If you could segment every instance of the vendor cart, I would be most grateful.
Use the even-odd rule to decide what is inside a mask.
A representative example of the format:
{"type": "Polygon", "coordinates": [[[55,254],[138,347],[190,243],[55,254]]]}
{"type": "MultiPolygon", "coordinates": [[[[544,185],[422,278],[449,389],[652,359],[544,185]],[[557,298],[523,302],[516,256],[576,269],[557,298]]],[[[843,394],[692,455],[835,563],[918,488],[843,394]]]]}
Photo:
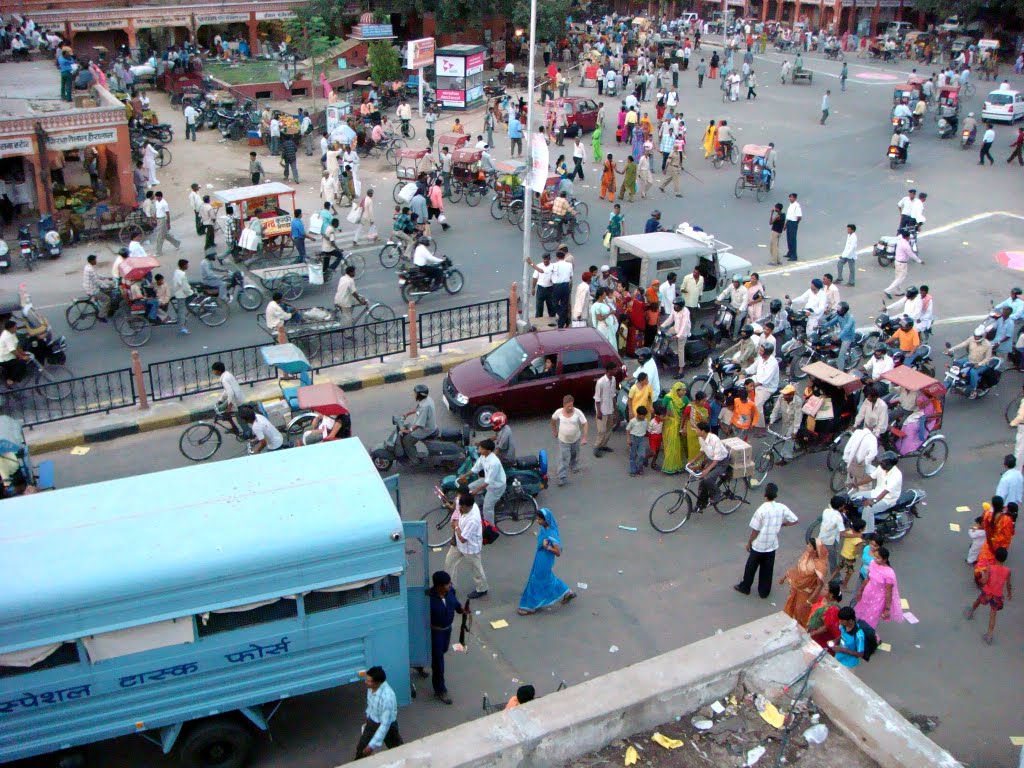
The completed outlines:
{"type": "Polygon", "coordinates": [[[252,218],[259,219],[262,241],[260,250],[265,257],[272,259],[287,258],[296,250],[291,235],[292,212],[296,207],[294,189],[280,182],[269,182],[261,184],[218,191],[213,194],[215,204],[234,206],[234,214],[240,221],[239,232],[252,218]],[[286,202],[282,208],[282,197],[286,202]]]}
{"type": "Polygon", "coordinates": [[[457,204],[465,194],[467,204],[471,207],[478,205],[486,188],[486,175],[481,166],[483,150],[462,148],[455,151],[452,155],[452,176],[449,199],[457,204]]]}
{"type": "MultiPolygon", "coordinates": [[[[395,341],[393,337],[404,332],[403,324],[394,322],[396,314],[389,306],[378,303],[373,303],[364,308],[350,325],[339,308],[318,306],[305,308],[282,304],[282,308],[294,316],[283,325],[288,338],[309,359],[317,358],[324,350],[325,364],[334,364],[347,361],[343,346],[356,344],[356,331],[361,329],[365,334],[365,340],[360,340],[359,344],[366,344],[373,348],[390,349],[395,341]]],[[[261,313],[257,318],[257,326],[273,339],[277,339],[277,330],[267,327],[265,313],[261,313]]]]}

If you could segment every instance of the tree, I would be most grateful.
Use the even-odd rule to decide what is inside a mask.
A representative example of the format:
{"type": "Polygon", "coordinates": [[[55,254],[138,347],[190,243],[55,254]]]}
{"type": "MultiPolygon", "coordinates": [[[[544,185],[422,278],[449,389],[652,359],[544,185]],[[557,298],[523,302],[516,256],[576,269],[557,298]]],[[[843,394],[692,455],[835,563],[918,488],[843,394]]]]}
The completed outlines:
{"type": "Polygon", "coordinates": [[[400,79],[402,74],[402,67],[398,52],[389,41],[376,41],[369,44],[368,53],[368,59],[370,67],[370,75],[373,82],[379,86],[386,82],[400,79]]]}
{"type": "MultiPolygon", "coordinates": [[[[571,0],[538,0],[537,7],[536,39],[535,44],[542,41],[555,40],[564,35],[566,28],[566,21],[572,5],[571,0]]],[[[528,31],[530,20],[530,0],[516,0],[512,10],[512,23],[517,27],[528,31]]]]}
{"type": "Polygon", "coordinates": [[[346,15],[344,11],[344,4],[333,0],[310,0],[307,4],[296,6],[294,18],[290,20],[289,29],[293,27],[300,31],[291,33],[293,38],[299,38],[303,37],[302,29],[307,26],[312,20],[317,19],[323,26],[323,34],[330,36],[336,36],[341,33],[346,15]]]}
{"type": "Polygon", "coordinates": [[[325,63],[328,59],[328,53],[339,43],[339,39],[330,35],[330,26],[327,20],[318,16],[307,16],[301,19],[297,13],[296,18],[288,20],[287,27],[295,48],[301,52],[310,62],[310,70],[311,90],[313,101],[313,109],[316,110],[317,92],[319,77],[325,63]]]}

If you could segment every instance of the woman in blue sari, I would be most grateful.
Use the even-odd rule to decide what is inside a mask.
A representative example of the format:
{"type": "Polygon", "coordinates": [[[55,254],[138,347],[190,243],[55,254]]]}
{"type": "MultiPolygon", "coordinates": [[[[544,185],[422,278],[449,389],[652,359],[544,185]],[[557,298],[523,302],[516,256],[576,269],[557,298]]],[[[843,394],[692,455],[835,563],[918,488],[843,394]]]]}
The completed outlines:
{"type": "Polygon", "coordinates": [[[519,615],[530,615],[540,609],[558,602],[566,603],[576,597],[575,593],[553,573],[555,558],[561,555],[561,546],[558,525],[551,511],[546,508],[540,508],[536,519],[542,530],[538,531],[537,548],[532,568],[521,598],[518,611],[519,615]]]}

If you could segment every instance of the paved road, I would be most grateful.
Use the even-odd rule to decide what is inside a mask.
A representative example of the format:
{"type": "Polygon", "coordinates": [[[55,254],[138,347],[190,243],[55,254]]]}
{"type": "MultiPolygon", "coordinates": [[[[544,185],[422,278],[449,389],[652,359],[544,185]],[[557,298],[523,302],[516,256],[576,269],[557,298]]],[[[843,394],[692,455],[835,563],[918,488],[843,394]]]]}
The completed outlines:
{"type": "MultiPolygon", "coordinates": [[[[412,738],[479,715],[480,697],[486,691],[494,701],[509,695],[520,681],[530,681],[547,694],[563,679],[570,685],[782,608],[786,593],[778,587],[768,602],[738,596],[731,589],[742,569],[747,522],[759,498],[752,490],[750,504],[728,518],[713,514],[694,518],[681,532],[663,537],[648,526],[647,513],[652,498],[679,481],[658,475],[634,481],[625,475],[625,448],[618,437],[613,454],[599,460],[585,452],[582,472],[567,489],[550,488],[539,499],[559,516],[566,550],[557,570],[581,595],[570,607],[524,619],[514,614],[534,540],[531,534],[501,540],[486,552],[485,562],[492,586],[490,596],[478,602],[477,635],[471,655],[450,659],[451,687],[456,704],[448,709],[424,697],[402,713],[402,731],[412,738]],[[508,619],[509,629],[491,630],[489,620],[508,619]]],[[[952,450],[947,468],[934,479],[922,480],[912,467],[904,467],[906,486],[926,489],[930,498],[908,539],[893,546],[892,561],[919,625],[882,626],[882,638],[893,646],[857,672],[905,713],[927,715],[937,720],[936,741],[976,765],[1007,765],[1012,754],[1008,737],[1020,731],[1015,710],[994,703],[1014,701],[1023,681],[1015,632],[1022,614],[1014,601],[1002,614],[995,646],[981,644],[982,623],[965,624],[960,611],[974,596],[969,567],[963,564],[967,536],[949,532],[949,521],[967,526],[997,482],[1000,459],[1011,437],[1001,413],[1020,380],[1010,373],[990,399],[974,402],[950,395],[944,429],[952,450]],[[958,505],[971,505],[971,514],[954,512],[958,505]]],[[[278,714],[274,743],[262,743],[257,764],[261,768],[327,767],[349,759],[362,694],[356,687],[295,700],[278,714]]],[[[58,484],[66,486],[187,465],[177,450],[178,430],[166,430],[92,446],[87,456],[56,453],[58,484]]],[[[829,494],[823,458],[812,455],[776,472],[785,500],[807,523],[818,514],[829,494]]],[[[402,407],[406,385],[355,392],[351,396],[357,435],[368,447],[385,434],[391,412],[402,407]]],[[[146,742],[127,739],[93,749],[98,766],[162,765],[146,742]]],[[[436,477],[425,471],[402,473],[403,517],[415,520],[428,510],[429,489],[436,477]]],[[[553,447],[545,416],[514,421],[520,452],[553,447]]],[[[798,556],[803,526],[784,533],[778,575],[798,556]]],[[[959,339],[965,325],[939,328],[935,340],[959,339]]],[[[231,442],[216,458],[239,457],[242,446],[231,442]]],[[[431,565],[441,566],[442,553],[434,553],[431,565]]],[[[439,376],[426,380],[437,392],[439,376]]]]}
{"type": "MultiPolygon", "coordinates": [[[[909,166],[890,172],[885,158],[890,132],[887,116],[893,84],[906,78],[908,67],[887,68],[851,61],[848,92],[838,93],[839,64],[809,57],[807,63],[816,73],[814,85],[779,85],[776,76],[781,56],[772,52],[754,62],[760,84],[757,99],[723,104],[714,80],[698,91],[693,72],[681,74],[681,95],[691,139],[684,199],[656,192],[650,200],[625,204],[627,232],[640,231],[651,210],[659,207],[667,224],[689,221],[715,233],[758,266],[767,262],[767,211],[790,191],[798,191],[804,214],[798,246],[803,260],[838,253],[843,246],[846,222],[858,222],[862,246],[895,226],[895,203],[909,185],[929,191],[928,224],[929,229],[986,211],[1007,209],[1019,184],[1019,170],[999,162],[995,168],[978,168],[975,152],[961,152],[956,142],[938,140],[932,121],[913,136],[909,166]],[[775,141],[779,152],[779,181],[773,195],[759,205],[749,193],[737,201],[732,193],[738,169],[730,165],[717,171],[701,157],[700,139],[709,119],[726,119],[736,128],[740,143],[775,141]],[[820,100],[825,87],[832,88],[832,113],[825,127],[818,124],[820,100]]],[[[462,203],[447,207],[453,229],[439,237],[440,249],[461,266],[468,280],[460,296],[432,296],[421,301],[422,311],[505,296],[512,281],[521,280],[521,234],[505,222],[491,220],[486,202],[473,210],[462,203]]],[[[185,144],[180,135],[173,144],[174,162],[159,173],[177,217],[174,226],[196,271],[201,251],[185,201],[189,182],[197,180],[209,190],[243,184],[247,146],[219,143],[219,132],[206,130],[195,144],[185,144]]],[[[79,293],[81,260],[88,249],[76,248],[31,276],[16,271],[2,280],[12,288],[26,277],[39,306],[48,306],[57,331],[70,333],[70,365],[81,374],[127,366],[128,352],[108,326],[85,333],[68,332],[60,315],[69,296],[79,293]]],[[[141,351],[144,362],[171,359],[199,352],[264,342],[253,315],[235,307],[227,324],[217,329],[198,328],[191,337],[179,337],[170,329],[155,332],[153,340],[141,351]]],[[[605,261],[600,239],[609,207],[597,199],[595,164],[589,162],[586,181],[576,183],[581,198],[591,206],[592,240],[576,250],[581,266],[605,261]]],[[[368,254],[368,271],[359,287],[367,295],[400,308],[397,280],[368,254]]],[[[380,163],[367,161],[362,180],[379,188],[377,216],[386,221],[394,175],[380,163]]],[[[315,186],[320,171],[314,160],[299,156],[304,183],[297,187],[299,204],[308,212],[320,207],[315,186]]],[[[948,254],[972,266],[991,265],[992,250],[976,250],[973,243],[948,254]]],[[[299,302],[329,303],[334,286],[313,292],[299,302]]],[[[605,149],[622,159],[626,147],[614,144],[612,131],[606,131],[605,149]]],[[[997,156],[1010,141],[1010,128],[997,128],[997,156]]],[[[982,228],[997,237],[1006,222],[990,219],[982,228]]],[[[164,266],[169,272],[179,254],[168,246],[164,266]]],[[[91,248],[109,260],[111,243],[97,243],[91,248]]],[[[953,302],[944,311],[959,314],[972,311],[953,302]]],[[[496,157],[505,157],[505,139],[499,140],[496,157]]],[[[980,113],[980,95],[966,107],[980,113]]],[[[180,113],[166,111],[172,124],[182,120],[180,113]]],[[[614,123],[615,105],[608,99],[609,122],[614,123]]],[[[481,119],[474,115],[465,121],[474,130],[481,119]]],[[[275,170],[277,162],[267,158],[265,167],[275,170]]],[[[552,146],[553,161],[561,149],[552,146]]]]}

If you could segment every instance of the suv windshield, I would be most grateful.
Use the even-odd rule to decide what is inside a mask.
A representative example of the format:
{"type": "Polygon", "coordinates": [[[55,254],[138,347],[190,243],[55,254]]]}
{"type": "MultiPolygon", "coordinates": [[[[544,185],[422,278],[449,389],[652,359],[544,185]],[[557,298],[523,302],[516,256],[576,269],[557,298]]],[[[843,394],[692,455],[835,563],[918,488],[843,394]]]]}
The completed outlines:
{"type": "Polygon", "coordinates": [[[511,339],[481,358],[482,366],[487,372],[504,381],[508,380],[513,374],[517,372],[527,358],[527,354],[517,339],[511,339]]]}

